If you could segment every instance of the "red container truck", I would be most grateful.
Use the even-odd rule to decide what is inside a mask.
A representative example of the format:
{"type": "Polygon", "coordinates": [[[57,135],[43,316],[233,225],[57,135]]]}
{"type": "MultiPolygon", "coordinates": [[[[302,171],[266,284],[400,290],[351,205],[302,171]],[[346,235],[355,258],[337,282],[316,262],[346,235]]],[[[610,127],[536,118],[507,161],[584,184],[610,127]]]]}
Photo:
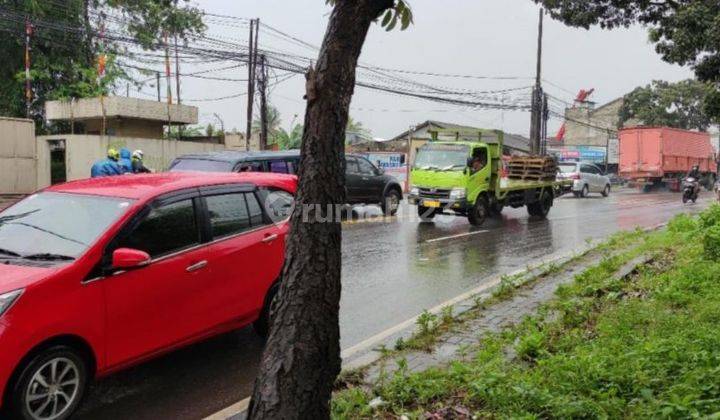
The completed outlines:
{"type": "Polygon", "coordinates": [[[709,133],[682,130],[664,127],[634,127],[621,130],[619,134],[619,172],[621,177],[629,180],[629,184],[648,190],[654,186],[665,186],[674,191],[679,191],[682,180],[693,165],[699,165],[703,176],[702,182],[708,189],[712,188],[717,176],[716,152],[711,144],[709,133]]]}

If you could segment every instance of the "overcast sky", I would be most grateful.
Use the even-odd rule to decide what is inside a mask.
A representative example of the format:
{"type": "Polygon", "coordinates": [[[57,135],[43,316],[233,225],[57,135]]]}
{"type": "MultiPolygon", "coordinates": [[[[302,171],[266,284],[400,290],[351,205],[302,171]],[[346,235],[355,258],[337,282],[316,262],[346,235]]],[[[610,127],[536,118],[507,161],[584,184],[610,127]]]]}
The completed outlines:
{"type": "MultiPolygon", "coordinates": [[[[490,90],[529,86],[534,75],[538,8],[531,0],[409,0],[414,12],[415,24],[405,31],[386,32],[377,25],[372,26],[360,61],[375,66],[426,72],[461,74],[479,76],[516,76],[525,78],[514,80],[479,80],[403,75],[418,81],[455,89],[490,90]]],[[[676,81],[693,76],[691,70],[662,62],[647,39],[646,30],[641,27],[612,31],[573,29],[546,18],[544,43],[543,76],[547,81],[545,88],[551,95],[569,101],[580,88],[596,88],[593,100],[601,104],[620,96],[636,87],[657,79],[676,81]]],[[[430,119],[494,129],[501,128],[513,133],[528,134],[530,116],[528,112],[466,109],[357,88],[351,107],[351,115],[370,129],[375,137],[393,137],[414,124],[430,119]]],[[[196,0],[206,12],[250,18],[258,17],[265,23],[315,45],[321,44],[330,9],[323,0],[196,0]]],[[[297,122],[302,122],[304,111],[303,95],[304,83],[302,76],[297,76],[273,88],[270,100],[280,111],[284,127],[289,127],[297,114],[297,122]]],[[[214,122],[213,112],[219,114],[227,128],[236,127],[244,131],[247,98],[242,97],[223,101],[199,103],[201,123],[214,122]]],[[[189,99],[214,98],[247,91],[247,84],[184,78],[183,97],[189,99]]],[[[265,35],[259,41],[262,46],[312,57],[313,51],[265,35]]],[[[213,24],[209,25],[208,35],[247,40],[247,28],[213,24]]],[[[217,73],[226,77],[245,78],[247,69],[217,73]]],[[[213,68],[209,65],[184,66],[183,72],[213,68]]],[[[553,120],[550,131],[556,130],[561,121],[553,120]]]]}

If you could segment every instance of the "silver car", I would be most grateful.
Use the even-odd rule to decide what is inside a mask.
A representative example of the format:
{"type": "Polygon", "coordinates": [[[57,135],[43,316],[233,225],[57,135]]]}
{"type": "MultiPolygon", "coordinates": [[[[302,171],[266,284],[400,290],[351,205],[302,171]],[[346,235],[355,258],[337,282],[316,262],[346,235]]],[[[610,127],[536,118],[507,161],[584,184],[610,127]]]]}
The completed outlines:
{"type": "Polygon", "coordinates": [[[576,197],[586,197],[591,193],[600,193],[604,197],[609,196],[611,189],[611,182],[609,177],[605,175],[599,167],[592,163],[578,162],[567,162],[559,164],[558,180],[563,181],[572,180],[573,184],[570,188],[573,193],[576,197]]]}

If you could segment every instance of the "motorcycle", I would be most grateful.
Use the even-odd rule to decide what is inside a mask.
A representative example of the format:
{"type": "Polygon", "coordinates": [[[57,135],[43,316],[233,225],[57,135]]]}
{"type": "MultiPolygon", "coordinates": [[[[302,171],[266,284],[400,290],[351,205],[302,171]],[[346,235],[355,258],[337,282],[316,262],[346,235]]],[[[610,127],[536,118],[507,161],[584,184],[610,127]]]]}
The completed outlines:
{"type": "Polygon", "coordinates": [[[697,179],[692,177],[687,177],[683,182],[683,194],[682,199],[683,203],[687,203],[689,201],[695,203],[698,197],[699,189],[699,183],[697,179]]]}

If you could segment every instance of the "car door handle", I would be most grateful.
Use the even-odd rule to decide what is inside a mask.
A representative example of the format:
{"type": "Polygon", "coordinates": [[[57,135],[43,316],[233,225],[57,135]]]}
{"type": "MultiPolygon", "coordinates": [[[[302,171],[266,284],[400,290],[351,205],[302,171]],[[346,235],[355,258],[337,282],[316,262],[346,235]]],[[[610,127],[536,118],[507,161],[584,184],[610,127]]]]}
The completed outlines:
{"type": "Polygon", "coordinates": [[[207,266],[208,262],[204,260],[191,265],[186,268],[186,272],[191,273],[199,270],[202,269],[207,266]]]}
{"type": "Polygon", "coordinates": [[[262,240],[263,243],[270,243],[277,239],[279,235],[275,234],[268,234],[270,235],[266,235],[262,240]]]}

